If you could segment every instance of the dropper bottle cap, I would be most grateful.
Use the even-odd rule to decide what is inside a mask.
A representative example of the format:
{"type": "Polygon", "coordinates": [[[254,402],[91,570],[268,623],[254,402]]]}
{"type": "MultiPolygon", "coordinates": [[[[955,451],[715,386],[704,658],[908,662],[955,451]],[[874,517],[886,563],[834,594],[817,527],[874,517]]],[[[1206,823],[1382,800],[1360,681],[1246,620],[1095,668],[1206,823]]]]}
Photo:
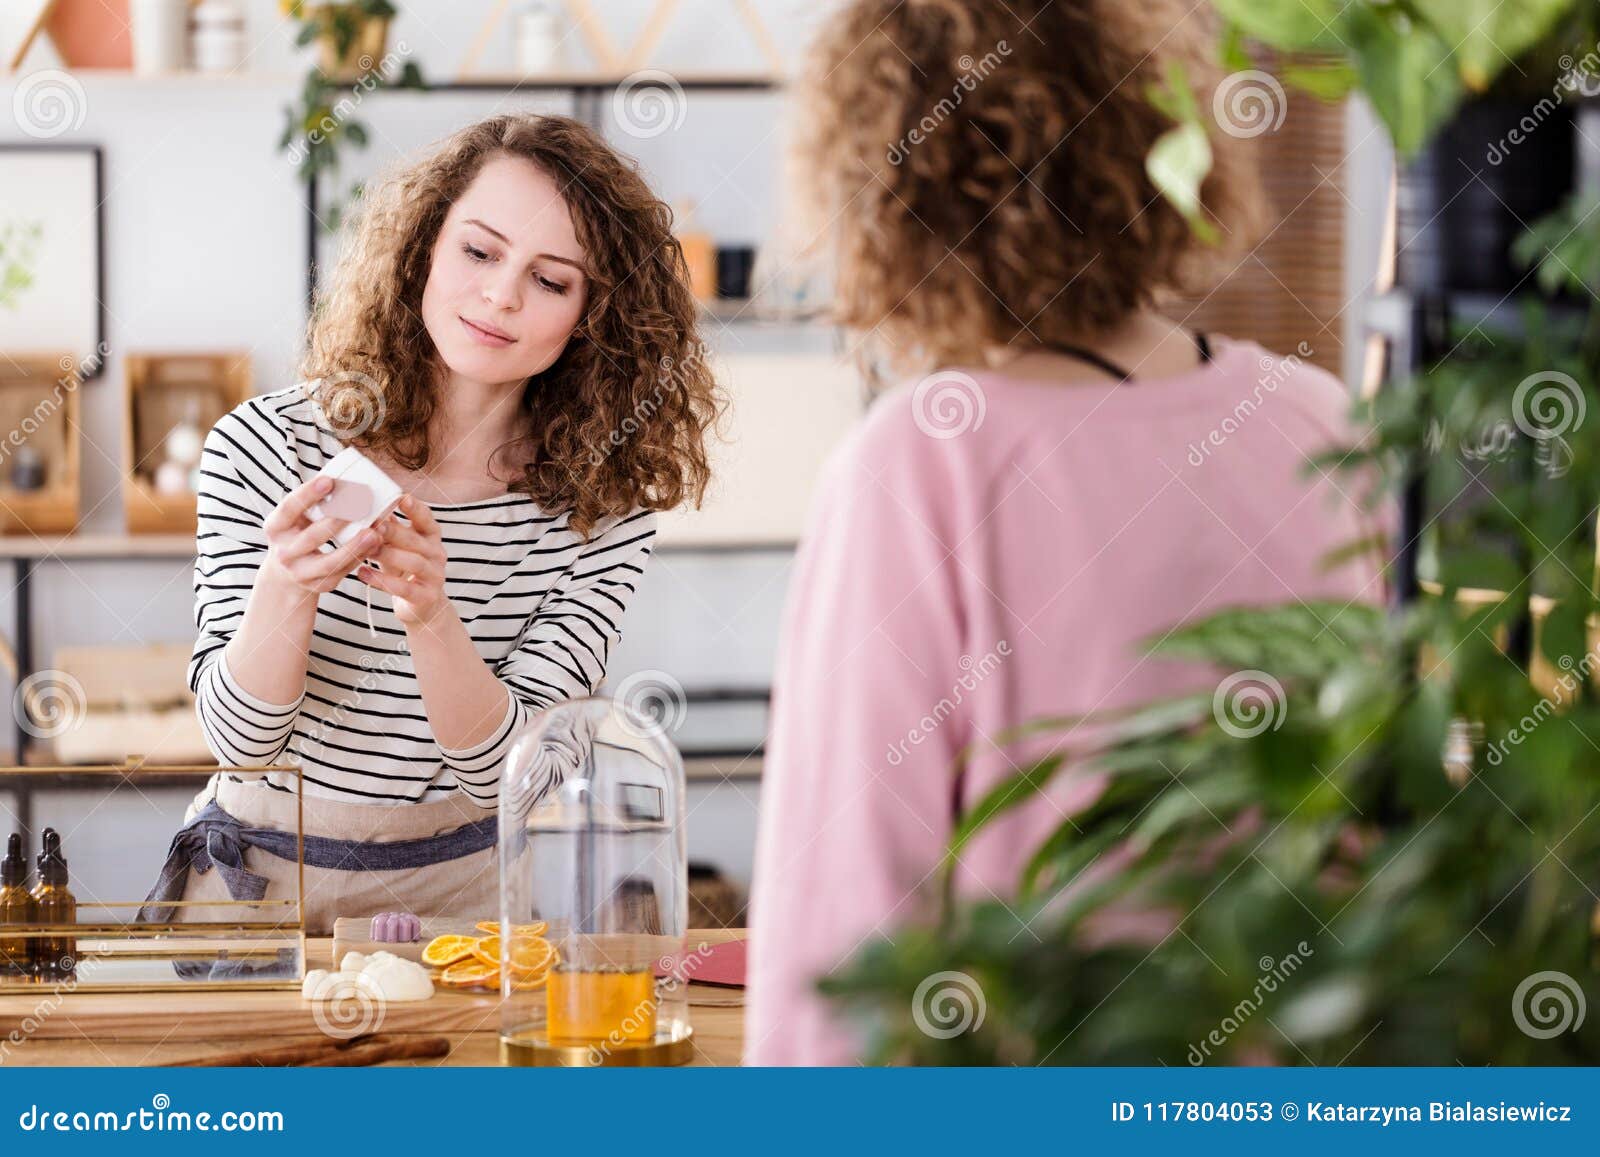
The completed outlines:
{"type": "Polygon", "coordinates": [[[26,878],[26,863],[23,853],[21,835],[13,832],[8,838],[6,855],[0,863],[0,886],[9,887],[23,886],[26,878]]]}
{"type": "Polygon", "coordinates": [[[60,834],[54,828],[45,828],[42,838],[42,849],[37,859],[37,866],[41,883],[48,885],[65,886],[68,882],[68,866],[61,852],[60,834]]]}

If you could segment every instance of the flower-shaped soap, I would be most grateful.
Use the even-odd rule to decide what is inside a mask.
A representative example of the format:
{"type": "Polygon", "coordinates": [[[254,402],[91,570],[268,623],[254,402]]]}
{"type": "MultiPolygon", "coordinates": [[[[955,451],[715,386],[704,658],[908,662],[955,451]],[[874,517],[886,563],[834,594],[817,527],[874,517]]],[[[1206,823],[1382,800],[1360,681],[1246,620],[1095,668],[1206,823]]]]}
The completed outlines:
{"type": "Polygon", "coordinates": [[[420,918],[414,914],[406,912],[380,913],[372,917],[371,932],[371,940],[379,942],[402,943],[414,943],[421,939],[420,918]]]}

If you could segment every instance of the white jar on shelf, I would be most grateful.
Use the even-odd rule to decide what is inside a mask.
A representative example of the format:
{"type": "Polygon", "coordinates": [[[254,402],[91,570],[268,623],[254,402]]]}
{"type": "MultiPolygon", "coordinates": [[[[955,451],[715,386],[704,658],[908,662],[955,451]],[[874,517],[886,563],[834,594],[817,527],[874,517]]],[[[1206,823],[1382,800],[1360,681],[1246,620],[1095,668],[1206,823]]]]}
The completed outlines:
{"type": "Polygon", "coordinates": [[[563,71],[566,64],[564,51],[561,13],[555,4],[535,0],[518,11],[515,20],[515,64],[517,72],[524,77],[544,75],[563,71]]]}
{"type": "Polygon", "coordinates": [[[188,13],[187,0],[131,0],[129,11],[134,71],[143,74],[161,74],[181,71],[185,65],[186,22],[188,13]]]}
{"type": "Polygon", "coordinates": [[[203,0],[192,9],[190,18],[191,52],[194,70],[202,72],[231,72],[243,67],[247,56],[246,19],[242,5],[233,0],[203,0]]]}

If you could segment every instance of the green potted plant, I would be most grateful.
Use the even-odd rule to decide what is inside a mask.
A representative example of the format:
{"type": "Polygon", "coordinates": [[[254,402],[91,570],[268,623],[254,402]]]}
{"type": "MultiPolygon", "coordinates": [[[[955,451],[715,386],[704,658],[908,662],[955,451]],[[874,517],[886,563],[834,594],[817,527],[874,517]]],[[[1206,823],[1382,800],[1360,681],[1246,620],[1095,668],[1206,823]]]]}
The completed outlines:
{"type": "MultiPolygon", "coordinates": [[[[285,121],[278,145],[296,167],[305,183],[314,189],[322,176],[336,177],[344,145],[365,148],[369,140],[366,125],[355,114],[364,95],[377,88],[422,88],[426,84],[415,61],[394,61],[383,53],[383,30],[396,9],[384,0],[310,6],[299,0],[282,0],[282,11],[301,24],[296,40],[301,46],[316,41],[322,45],[322,59],[306,73],[297,102],[284,107],[285,121]]],[[[318,216],[321,228],[330,234],[340,227],[346,202],[360,194],[360,183],[352,183],[346,191],[335,190],[318,216]]]]}
{"type": "Polygon", "coordinates": [[[371,70],[385,54],[389,22],[398,12],[388,0],[341,0],[310,5],[303,0],[280,0],[280,10],[300,24],[296,40],[298,47],[316,43],[319,51],[319,68],[330,79],[351,80],[371,70]]]}

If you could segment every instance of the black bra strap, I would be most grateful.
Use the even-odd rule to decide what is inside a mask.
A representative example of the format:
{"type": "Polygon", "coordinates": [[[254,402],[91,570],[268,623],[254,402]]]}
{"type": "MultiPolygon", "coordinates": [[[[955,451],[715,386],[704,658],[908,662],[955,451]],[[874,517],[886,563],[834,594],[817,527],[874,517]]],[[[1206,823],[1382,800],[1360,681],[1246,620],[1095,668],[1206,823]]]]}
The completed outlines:
{"type": "MultiPolygon", "coordinates": [[[[1091,350],[1066,343],[1050,343],[1048,348],[1090,364],[1125,383],[1132,382],[1133,375],[1114,362],[1091,350]]],[[[1203,365],[1212,362],[1213,354],[1209,340],[1204,332],[1196,331],[1192,335],[1203,365]]]]}
{"type": "Polygon", "coordinates": [[[1062,343],[1049,343],[1048,348],[1092,365],[1125,383],[1132,380],[1132,375],[1122,368],[1094,351],[1078,346],[1062,343]]]}

